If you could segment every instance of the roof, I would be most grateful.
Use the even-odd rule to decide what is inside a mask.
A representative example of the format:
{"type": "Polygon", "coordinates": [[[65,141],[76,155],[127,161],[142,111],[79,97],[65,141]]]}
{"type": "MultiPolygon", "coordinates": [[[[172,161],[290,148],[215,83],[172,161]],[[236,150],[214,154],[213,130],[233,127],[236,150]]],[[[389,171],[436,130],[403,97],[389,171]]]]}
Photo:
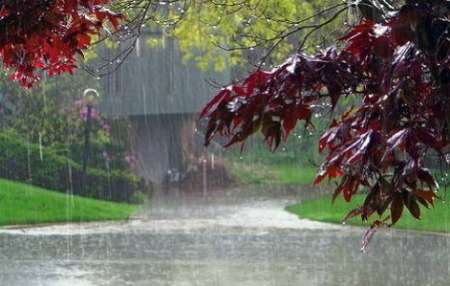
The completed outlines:
{"type": "Polygon", "coordinates": [[[217,82],[226,83],[230,81],[229,72],[219,73],[200,71],[194,63],[185,63],[175,41],[169,39],[164,47],[151,48],[146,44],[139,41],[137,49],[127,57],[118,70],[107,76],[103,81],[105,93],[102,97],[101,110],[109,117],[120,117],[140,115],[187,113],[197,113],[202,107],[217,91],[207,80],[213,80],[217,82]]]}

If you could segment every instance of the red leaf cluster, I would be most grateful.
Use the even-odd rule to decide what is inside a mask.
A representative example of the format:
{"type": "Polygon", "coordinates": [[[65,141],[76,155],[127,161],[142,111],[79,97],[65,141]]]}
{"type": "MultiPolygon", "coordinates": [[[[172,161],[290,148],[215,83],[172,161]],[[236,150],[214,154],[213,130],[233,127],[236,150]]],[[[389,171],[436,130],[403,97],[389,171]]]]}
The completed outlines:
{"type": "Polygon", "coordinates": [[[15,0],[0,2],[0,54],[3,67],[11,70],[11,77],[25,87],[31,87],[39,78],[39,71],[46,71],[50,76],[67,72],[72,73],[76,66],[76,55],[80,53],[90,45],[92,35],[99,33],[108,21],[116,29],[122,16],[104,8],[111,0],[15,0]]]}
{"type": "Polygon", "coordinates": [[[326,178],[342,177],[333,197],[342,195],[348,202],[361,187],[369,191],[363,206],[349,213],[348,218],[359,214],[364,221],[375,212],[382,216],[388,208],[392,224],[398,222],[405,206],[414,217],[420,218],[420,204],[426,207],[433,204],[437,184],[425,165],[423,158],[432,151],[440,157],[449,145],[450,117],[450,39],[450,2],[411,0],[383,23],[376,23],[364,19],[339,41],[341,48],[332,48],[312,56],[297,54],[272,71],[257,70],[242,82],[224,89],[204,108],[200,116],[208,118],[206,138],[208,144],[216,133],[230,137],[229,145],[243,141],[256,132],[261,131],[270,146],[275,149],[283,137],[287,137],[298,121],[302,120],[309,124],[315,106],[328,99],[333,108],[342,96],[359,97],[361,104],[336,118],[320,140],[319,145],[320,151],[328,150],[328,154],[315,181],[319,183],[326,178]]]}

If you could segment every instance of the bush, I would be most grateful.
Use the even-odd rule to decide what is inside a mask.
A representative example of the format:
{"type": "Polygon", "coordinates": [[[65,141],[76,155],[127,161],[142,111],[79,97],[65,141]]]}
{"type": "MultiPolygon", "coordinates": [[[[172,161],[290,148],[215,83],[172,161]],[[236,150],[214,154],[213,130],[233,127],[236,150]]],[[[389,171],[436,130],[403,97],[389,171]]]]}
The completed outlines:
{"type": "MultiPolygon", "coordinates": [[[[116,144],[92,141],[91,140],[90,147],[91,152],[89,159],[89,165],[92,167],[101,169],[106,167],[106,162],[105,153],[107,154],[110,168],[115,169],[126,169],[128,165],[125,159],[126,155],[126,151],[124,147],[120,145],[116,144]]],[[[66,148],[65,156],[69,157],[76,162],[81,163],[83,159],[85,147],[84,142],[80,143],[71,143],[70,148],[66,148]]]]}
{"type": "Polygon", "coordinates": [[[146,196],[141,192],[137,192],[133,194],[131,198],[130,203],[135,204],[143,204],[145,202],[145,198],[146,196]]]}
{"type": "Polygon", "coordinates": [[[82,166],[66,157],[57,154],[57,152],[49,148],[40,148],[38,145],[28,144],[21,139],[12,131],[0,133],[0,176],[9,179],[21,181],[26,181],[34,185],[63,192],[94,198],[122,202],[131,202],[135,193],[148,191],[143,179],[124,171],[114,170],[107,172],[100,169],[88,168],[87,175],[87,187],[84,193],[82,189],[82,166]]]}

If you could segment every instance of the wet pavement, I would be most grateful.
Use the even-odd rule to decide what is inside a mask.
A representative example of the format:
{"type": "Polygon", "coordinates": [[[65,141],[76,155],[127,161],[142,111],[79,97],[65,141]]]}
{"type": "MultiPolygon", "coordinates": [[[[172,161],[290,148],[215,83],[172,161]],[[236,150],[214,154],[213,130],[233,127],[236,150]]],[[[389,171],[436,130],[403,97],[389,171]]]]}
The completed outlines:
{"type": "Polygon", "coordinates": [[[382,286],[393,285],[449,285],[450,278],[449,259],[449,236],[390,230],[380,231],[371,243],[366,254],[360,253],[360,240],[364,230],[360,228],[319,223],[300,219],[284,211],[284,207],[296,201],[299,197],[290,195],[240,194],[226,192],[207,197],[189,196],[156,200],[141,211],[137,217],[127,222],[75,224],[0,230],[0,285],[20,286],[25,285],[150,285],[154,286],[165,285],[246,285],[250,286],[281,285],[366,285],[382,286]]]}

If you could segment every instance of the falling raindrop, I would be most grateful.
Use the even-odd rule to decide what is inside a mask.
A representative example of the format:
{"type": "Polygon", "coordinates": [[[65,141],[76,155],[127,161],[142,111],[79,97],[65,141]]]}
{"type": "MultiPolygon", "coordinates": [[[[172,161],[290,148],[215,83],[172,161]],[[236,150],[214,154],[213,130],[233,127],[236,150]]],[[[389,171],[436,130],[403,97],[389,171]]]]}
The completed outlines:
{"type": "Polygon", "coordinates": [[[139,36],[136,40],[135,48],[136,52],[136,56],[139,57],[141,57],[141,48],[140,44],[140,40],[139,36]]]}
{"type": "Polygon", "coordinates": [[[43,153],[42,138],[42,134],[40,131],[38,135],[39,145],[39,156],[41,161],[43,161],[43,153]]]}

